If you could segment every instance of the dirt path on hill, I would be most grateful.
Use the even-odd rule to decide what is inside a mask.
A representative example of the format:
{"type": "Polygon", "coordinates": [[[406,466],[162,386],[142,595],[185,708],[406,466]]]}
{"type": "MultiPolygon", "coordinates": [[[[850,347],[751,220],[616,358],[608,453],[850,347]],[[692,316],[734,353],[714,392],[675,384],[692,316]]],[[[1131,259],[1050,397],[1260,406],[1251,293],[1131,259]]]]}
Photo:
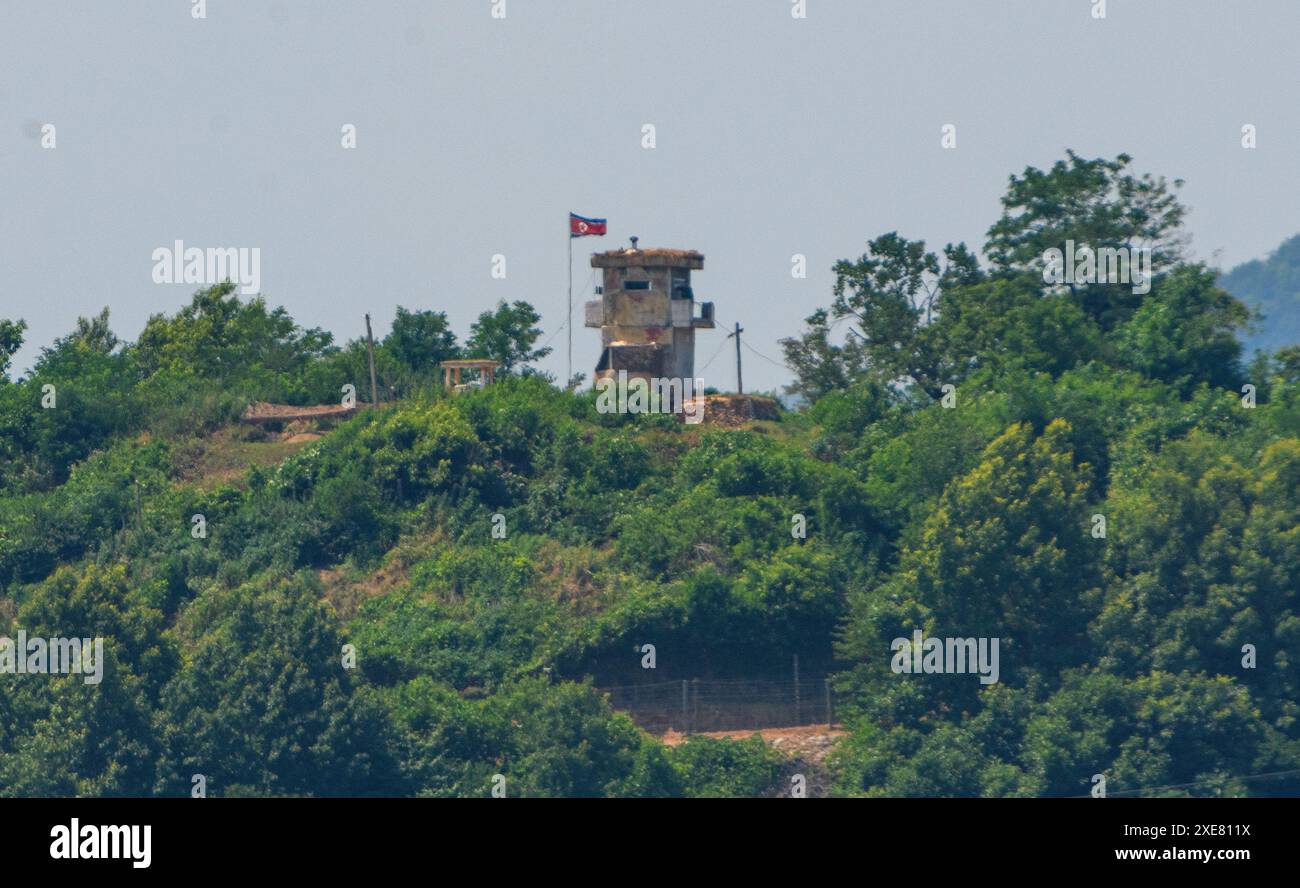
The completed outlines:
{"type": "Polygon", "coordinates": [[[658,738],[665,746],[677,746],[686,740],[688,736],[701,736],[719,739],[746,739],[757,734],[771,747],[789,756],[821,763],[839,738],[845,736],[847,732],[837,725],[829,729],[823,724],[791,727],[715,732],[704,732],[694,735],[687,735],[670,730],[658,738]]]}

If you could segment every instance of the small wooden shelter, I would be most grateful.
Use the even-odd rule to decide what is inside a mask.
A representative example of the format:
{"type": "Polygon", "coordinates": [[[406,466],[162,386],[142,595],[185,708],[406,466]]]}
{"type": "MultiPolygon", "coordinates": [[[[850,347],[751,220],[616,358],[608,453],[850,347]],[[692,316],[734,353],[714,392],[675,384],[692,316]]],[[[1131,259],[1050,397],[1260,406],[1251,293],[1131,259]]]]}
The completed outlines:
{"type": "Polygon", "coordinates": [[[441,363],[444,373],[444,387],[454,387],[457,391],[462,390],[466,387],[461,382],[461,370],[476,370],[479,375],[479,385],[490,385],[494,380],[494,372],[500,365],[499,361],[488,359],[463,359],[445,361],[441,363]]]}

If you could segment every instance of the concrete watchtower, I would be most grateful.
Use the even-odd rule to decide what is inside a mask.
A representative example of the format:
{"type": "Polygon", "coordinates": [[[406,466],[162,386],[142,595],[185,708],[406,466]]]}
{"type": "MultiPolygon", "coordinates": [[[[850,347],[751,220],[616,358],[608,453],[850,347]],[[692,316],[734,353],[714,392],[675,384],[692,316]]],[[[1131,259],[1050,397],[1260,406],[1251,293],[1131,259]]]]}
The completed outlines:
{"type": "Polygon", "coordinates": [[[704,255],[692,250],[657,248],[639,249],[634,237],[630,248],[594,254],[591,259],[592,268],[604,269],[600,298],[585,304],[585,326],[601,328],[602,350],[593,378],[617,377],[618,371],[625,370],[628,377],[693,379],[695,330],[714,328],[713,303],[700,303],[697,316],[690,275],[703,267],[704,255]]]}

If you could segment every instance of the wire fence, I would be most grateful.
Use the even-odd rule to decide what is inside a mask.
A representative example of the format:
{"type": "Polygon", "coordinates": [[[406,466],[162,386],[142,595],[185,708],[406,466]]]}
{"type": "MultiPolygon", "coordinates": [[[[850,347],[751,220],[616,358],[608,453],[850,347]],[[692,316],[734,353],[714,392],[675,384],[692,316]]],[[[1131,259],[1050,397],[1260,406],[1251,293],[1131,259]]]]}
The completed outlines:
{"type": "Polygon", "coordinates": [[[614,709],[627,713],[637,725],[652,733],[671,731],[690,733],[788,727],[835,723],[835,694],[827,677],[816,677],[797,680],[772,681],[756,680],[708,680],[694,679],[602,688],[614,709]]]}

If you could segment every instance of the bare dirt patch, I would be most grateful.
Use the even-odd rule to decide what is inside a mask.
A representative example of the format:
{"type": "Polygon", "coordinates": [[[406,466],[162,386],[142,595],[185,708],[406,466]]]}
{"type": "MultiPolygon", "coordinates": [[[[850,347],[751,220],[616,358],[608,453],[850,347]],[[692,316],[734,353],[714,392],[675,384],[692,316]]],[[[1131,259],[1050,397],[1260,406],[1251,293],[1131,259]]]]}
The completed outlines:
{"type": "Polygon", "coordinates": [[[175,476],[181,483],[196,483],[204,489],[242,480],[253,466],[267,468],[278,464],[321,436],[317,432],[304,430],[285,436],[241,426],[230,426],[218,430],[210,435],[187,443],[180,447],[175,456],[175,476]]]}
{"type": "Polygon", "coordinates": [[[297,421],[327,419],[331,418],[344,419],[352,416],[364,405],[354,404],[349,405],[337,404],[302,406],[275,404],[267,402],[255,402],[246,409],[240,418],[246,423],[285,423],[297,421]]]}
{"type": "Polygon", "coordinates": [[[762,396],[717,394],[707,395],[703,418],[704,424],[729,428],[740,428],[758,421],[774,421],[780,418],[779,405],[773,400],[762,396]]]}
{"type": "Polygon", "coordinates": [[[344,564],[317,572],[323,587],[323,599],[331,605],[342,621],[346,622],[355,617],[359,609],[367,600],[393,592],[409,582],[412,567],[422,561],[433,557],[446,542],[446,537],[440,528],[422,535],[402,539],[384,556],[380,565],[372,570],[363,570],[349,564],[344,564]]]}
{"type": "Polygon", "coordinates": [[[757,734],[769,746],[780,751],[793,758],[798,758],[821,763],[839,738],[848,734],[841,727],[822,724],[792,727],[714,732],[689,735],[670,730],[658,738],[667,746],[678,746],[690,736],[701,736],[719,739],[746,739],[757,734]]]}

